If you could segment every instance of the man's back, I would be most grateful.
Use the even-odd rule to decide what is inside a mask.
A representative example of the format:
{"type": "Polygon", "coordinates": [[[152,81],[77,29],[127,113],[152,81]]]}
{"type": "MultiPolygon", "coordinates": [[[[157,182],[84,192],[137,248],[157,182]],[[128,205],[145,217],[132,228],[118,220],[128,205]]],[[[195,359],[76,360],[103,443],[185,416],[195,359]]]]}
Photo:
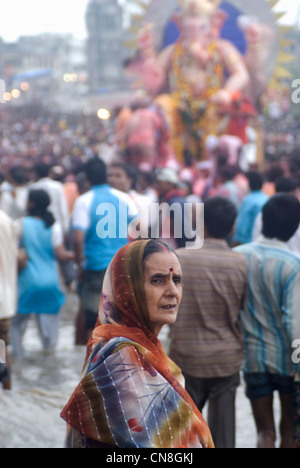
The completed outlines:
{"type": "Polygon", "coordinates": [[[252,234],[255,221],[258,214],[262,209],[264,205],[268,201],[268,197],[261,191],[254,191],[245,197],[241,205],[236,223],[235,233],[234,238],[238,243],[244,244],[248,243],[252,241],[252,234]]]}
{"type": "Polygon", "coordinates": [[[212,378],[229,376],[239,371],[243,358],[243,348],[242,337],[239,325],[240,308],[246,291],[247,269],[247,264],[243,257],[233,252],[224,240],[206,239],[203,249],[197,250],[181,249],[177,251],[183,271],[184,293],[177,321],[171,330],[171,357],[182,368],[183,372],[193,377],[212,378]]]}
{"type": "Polygon", "coordinates": [[[244,310],[241,317],[245,340],[246,359],[245,372],[250,373],[258,373],[269,372],[275,374],[293,376],[294,368],[291,357],[292,351],[291,347],[293,332],[299,313],[300,289],[300,259],[292,254],[286,244],[275,239],[268,239],[262,236],[256,242],[238,247],[236,251],[244,255],[249,264],[248,289],[244,310]]]}
{"type": "Polygon", "coordinates": [[[77,199],[72,216],[73,222],[73,229],[85,232],[85,266],[87,270],[98,271],[105,270],[109,264],[117,250],[128,242],[128,225],[130,221],[138,215],[138,211],[134,203],[127,194],[112,188],[105,184],[91,188],[91,190],[77,199]]]}

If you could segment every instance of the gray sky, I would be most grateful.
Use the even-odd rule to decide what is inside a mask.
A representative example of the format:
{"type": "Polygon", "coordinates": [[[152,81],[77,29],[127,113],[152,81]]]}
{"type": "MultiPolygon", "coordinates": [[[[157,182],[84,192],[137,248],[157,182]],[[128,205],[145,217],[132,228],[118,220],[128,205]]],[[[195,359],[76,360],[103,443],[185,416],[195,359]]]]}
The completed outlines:
{"type": "MultiPolygon", "coordinates": [[[[32,35],[44,32],[72,33],[75,37],[84,38],[86,34],[84,16],[85,11],[88,0],[53,0],[49,1],[41,0],[8,0],[0,10],[0,36],[6,41],[14,41],[21,35],[32,35]]],[[[299,8],[300,0],[280,0],[277,9],[287,11],[284,19],[284,23],[293,24],[299,8]]],[[[127,0],[120,0],[125,3],[127,0]]],[[[241,0],[245,2],[250,0],[241,0]]]]}

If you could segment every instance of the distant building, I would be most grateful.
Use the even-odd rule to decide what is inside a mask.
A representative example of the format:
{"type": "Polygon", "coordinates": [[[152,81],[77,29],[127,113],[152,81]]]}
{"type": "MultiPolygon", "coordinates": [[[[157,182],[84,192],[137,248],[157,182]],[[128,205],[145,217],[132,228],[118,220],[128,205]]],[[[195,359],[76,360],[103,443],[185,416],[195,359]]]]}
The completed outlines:
{"type": "Polygon", "coordinates": [[[123,69],[124,51],[124,40],[125,36],[123,26],[123,10],[116,0],[90,0],[86,13],[86,22],[88,35],[87,46],[87,56],[90,93],[98,93],[102,91],[119,89],[124,86],[124,73],[123,69]]]}
{"type": "Polygon", "coordinates": [[[68,109],[76,104],[87,95],[87,77],[85,47],[84,41],[75,39],[69,34],[64,35],[52,33],[46,33],[33,36],[23,36],[13,43],[5,43],[0,38],[0,68],[1,72],[0,79],[4,80],[6,85],[6,91],[10,91],[15,88],[21,91],[20,97],[11,101],[12,105],[20,105],[38,103],[42,103],[49,108],[60,109],[68,109]],[[22,83],[27,86],[25,93],[22,89],[22,83]],[[69,80],[64,80],[65,76],[70,76],[69,80]]]}

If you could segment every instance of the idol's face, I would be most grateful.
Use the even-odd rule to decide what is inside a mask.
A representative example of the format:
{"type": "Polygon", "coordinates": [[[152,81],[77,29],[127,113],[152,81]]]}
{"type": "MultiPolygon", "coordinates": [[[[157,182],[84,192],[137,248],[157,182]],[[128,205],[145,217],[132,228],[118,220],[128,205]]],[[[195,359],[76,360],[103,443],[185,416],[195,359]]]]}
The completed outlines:
{"type": "Polygon", "coordinates": [[[210,19],[205,16],[188,16],[183,19],[182,26],[182,34],[185,40],[194,42],[195,41],[200,41],[208,37],[210,32],[211,24],[210,19]]]}

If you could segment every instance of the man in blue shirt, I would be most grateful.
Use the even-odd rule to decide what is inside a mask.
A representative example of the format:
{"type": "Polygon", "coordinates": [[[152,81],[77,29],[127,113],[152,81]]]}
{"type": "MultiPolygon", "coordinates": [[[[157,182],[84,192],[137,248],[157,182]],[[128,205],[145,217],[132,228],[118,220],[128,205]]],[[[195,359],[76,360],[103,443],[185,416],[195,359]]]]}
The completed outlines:
{"type": "Polygon", "coordinates": [[[128,195],[110,187],[106,182],[106,166],[100,159],[94,158],[85,165],[85,172],[92,188],[77,199],[72,216],[72,222],[74,234],[74,248],[82,301],[86,329],[91,333],[96,323],[103,282],[106,270],[115,254],[119,249],[128,243],[128,227],[130,223],[139,213],[134,203],[128,195]]]}
{"type": "Polygon", "coordinates": [[[241,317],[245,348],[244,376],[247,387],[246,393],[251,402],[258,433],[258,448],[275,448],[276,434],[273,411],[273,391],[279,391],[282,409],[281,434],[281,448],[289,448],[293,447],[294,429],[294,410],[293,403],[294,381],[293,377],[297,369],[292,359],[293,350],[292,345],[294,338],[300,331],[300,316],[299,312],[300,294],[300,258],[292,254],[286,243],[294,234],[298,228],[300,221],[300,203],[295,196],[287,194],[277,194],[269,200],[263,209],[263,235],[255,242],[240,246],[234,249],[245,257],[248,262],[248,290],[241,317]]]}
{"type": "Polygon", "coordinates": [[[262,191],[263,181],[263,177],[261,173],[253,171],[247,174],[251,193],[244,198],[240,207],[235,227],[234,241],[239,244],[245,244],[252,241],[252,234],[255,221],[258,215],[268,200],[268,196],[262,191]]]}

